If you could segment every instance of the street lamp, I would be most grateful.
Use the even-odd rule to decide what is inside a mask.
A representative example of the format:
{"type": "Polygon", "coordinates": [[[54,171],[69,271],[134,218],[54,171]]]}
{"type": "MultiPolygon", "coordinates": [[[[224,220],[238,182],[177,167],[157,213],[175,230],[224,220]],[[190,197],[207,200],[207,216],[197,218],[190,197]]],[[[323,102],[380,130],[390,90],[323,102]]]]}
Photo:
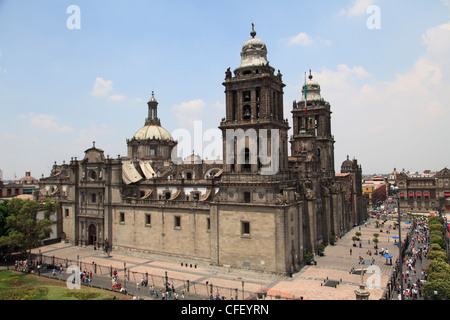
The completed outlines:
{"type": "Polygon", "coordinates": [[[400,280],[400,295],[402,301],[403,299],[403,265],[402,250],[402,246],[401,227],[401,220],[400,203],[400,199],[397,195],[396,197],[398,208],[398,218],[399,238],[399,244],[398,242],[399,250],[399,260],[400,280]]]}

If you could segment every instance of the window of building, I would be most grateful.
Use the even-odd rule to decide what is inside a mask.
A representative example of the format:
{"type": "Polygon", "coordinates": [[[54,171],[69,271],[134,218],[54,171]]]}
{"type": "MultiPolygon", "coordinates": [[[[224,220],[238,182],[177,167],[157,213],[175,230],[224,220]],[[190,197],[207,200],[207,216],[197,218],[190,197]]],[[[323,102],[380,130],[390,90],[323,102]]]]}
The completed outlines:
{"type": "Polygon", "coordinates": [[[251,171],[250,156],[250,152],[249,148],[245,148],[244,151],[244,164],[243,168],[245,172],[247,172],[251,171]]]}
{"type": "Polygon", "coordinates": [[[198,201],[200,198],[200,193],[198,192],[196,192],[191,195],[193,195],[193,199],[194,201],[198,201]]]}
{"type": "Polygon", "coordinates": [[[243,101],[246,102],[247,102],[251,101],[251,92],[249,91],[244,91],[243,94],[243,101]]]}
{"type": "Polygon", "coordinates": [[[171,195],[171,193],[170,192],[166,192],[165,195],[165,199],[168,200],[170,199],[171,195]]]}
{"type": "Polygon", "coordinates": [[[251,201],[251,193],[249,192],[244,192],[243,197],[244,195],[244,202],[246,203],[250,203],[251,201]]]}
{"type": "Polygon", "coordinates": [[[69,209],[65,209],[65,217],[69,217],[69,209]]]}
{"type": "Polygon", "coordinates": [[[93,194],[91,194],[91,201],[92,203],[96,203],[97,201],[97,197],[95,193],[93,194]]]}
{"type": "Polygon", "coordinates": [[[174,229],[181,229],[181,217],[179,216],[175,216],[174,219],[174,229]]]}
{"type": "Polygon", "coordinates": [[[251,118],[251,107],[249,105],[245,105],[243,108],[243,119],[246,120],[250,120],[251,118]]]}
{"type": "Polygon", "coordinates": [[[124,212],[120,212],[119,218],[119,222],[123,224],[124,222],[125,224],[125,214],[124,212]]]}
{"type": "Polygon", "coordinates": [[[207,231],[210,231],[211,226],[210,221],[211,223],[210,218],[208,218],[206,219],[207,225],[207,231]]]}
{"type": "Polygon", "coordinates": [[[145,224],[146,226],[150,226],[151,224],[151,214],[145,214],[145,224]]]}
{"type": "Polygon", "coordinates": [[[186,179],[188,180],[192,180],[192,173],[191,172],[187,172],[186,175],[186,179]]]}
{"type": "Polygon", "coordinates": [[[242,221],[241,224],[241,236],[250,236],[250,222],[244,221],[242,221]]]}
{"type": "Polygon", "coordinates": [[[157,156],[157,146],[150,146],[150,156],[157,156]]]}

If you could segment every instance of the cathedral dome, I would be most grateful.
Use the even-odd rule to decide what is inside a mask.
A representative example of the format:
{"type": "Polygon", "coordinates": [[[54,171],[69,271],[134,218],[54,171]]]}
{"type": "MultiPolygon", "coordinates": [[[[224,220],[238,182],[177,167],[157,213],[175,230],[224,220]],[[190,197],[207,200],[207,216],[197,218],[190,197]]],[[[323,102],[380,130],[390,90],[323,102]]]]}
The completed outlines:
{"type": "Polygon", "coordinates": [[[320,92],[321,91],[320,86],[318,82],[313,80],[312,81],[313,77],[310,72],[309,79],[310,80],[307,80],[303,86],[302,91],[302,100],[300,101],[304,101],[305,97],[305,86],[306,88],[306,97],[307,101],[313,101],[322,100],[322,98],[320,92]]]}
{"type": "Polygon", "coordinates": [[[134,139],[139,140],[147,140],[151,139],[160,140],[173,140],[172,136],[170,134],[167,130],[160,126],[156,125],[146,125],[142,127],[142,128],[138,130],[134,136],[134,139]]]}
{"type": "Polygon", "coordinates": [[[252,38],[248,40],[243,44],[241,52],[241,61],[240,68],[244,67],[255,66],[264,66],[268,64],[267,57],[267,49],[265,44],[260,38],[255,38],[256,32],[252,29],[251,33],[252,38]]]}
{"type": "Polygon", "coordinates": [[[347,159],[342,163],[341,168],[341,173],[347,173],[351,171],[353,165],[353,161],[350,160],[348,155],[347,154],[347,159]]]}

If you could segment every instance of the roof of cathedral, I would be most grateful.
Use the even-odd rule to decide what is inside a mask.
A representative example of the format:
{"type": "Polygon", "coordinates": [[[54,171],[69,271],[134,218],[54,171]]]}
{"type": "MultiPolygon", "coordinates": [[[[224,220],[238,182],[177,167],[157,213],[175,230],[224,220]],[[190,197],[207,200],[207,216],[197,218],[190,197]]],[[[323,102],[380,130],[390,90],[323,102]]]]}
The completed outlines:
{"type": "Polygon", "coordinates": [[[137,131],[135,135],[134,134],[134,139],[139,140],[147,140],[151,139],[160,140],[173,140],[172,136],[171,135],[167,130],[160,126],[156,125],[145,125],[137,131]]]}
{"type": "Polygon", "coordinates": [[[318,82],[313,80],[312,81],[313,77],[310,70],[309,80],[305,81],[305,82],[302,89],[302,97],[301,101],[305,101],[305,91],[304,93],[305,87],[305,83],[306,85],[306,97],[307,101],[312,101],[323,100],[320,93],[321,90],[318,82]]]}
{"type": "Polygon", "coordinates": [[[350,166],[350,168],[353,164],[353,161],[349,159],[349,157],[347,154],[347,159],[343,162],[341,166],[350,166]]]}
{"type": "Polygon", "coordinates": [[[136,132],[133,138],[136,140],[147,140],[151,139],[158,140],[169,140],[174,141],[170,133],[160,125],[160,121],[157,117],[156,111],[158,103],[154,95],[154,93],[152,90],[152,96],[148,102],[149,108],[149,114],[145,122],[145,125],[136,132]]]}
{"type": "Polygon", "coordinates": [[[255,38],[256,34],[254,30],[254,26],[252,23],[252,31],[250,34],[252,38],[244,42],[241,52],[241,63],[239,68],[253,66],[263,66],[268,65],[267,56],[267,49],[265,43],[260,38],[255,38]]]}

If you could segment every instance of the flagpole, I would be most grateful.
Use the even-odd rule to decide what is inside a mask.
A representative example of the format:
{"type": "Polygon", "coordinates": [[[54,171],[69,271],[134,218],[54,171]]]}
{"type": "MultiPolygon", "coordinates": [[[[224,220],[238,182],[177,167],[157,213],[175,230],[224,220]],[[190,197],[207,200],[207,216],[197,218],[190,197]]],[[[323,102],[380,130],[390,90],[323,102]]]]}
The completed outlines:
{"type": "Polygon", "coordinates": [[[306,84],[306,71],[305,73],[305,79],[304,90],[305,106],[305,115],[306,117],[307,109],[307,99],[306,84]]]}

